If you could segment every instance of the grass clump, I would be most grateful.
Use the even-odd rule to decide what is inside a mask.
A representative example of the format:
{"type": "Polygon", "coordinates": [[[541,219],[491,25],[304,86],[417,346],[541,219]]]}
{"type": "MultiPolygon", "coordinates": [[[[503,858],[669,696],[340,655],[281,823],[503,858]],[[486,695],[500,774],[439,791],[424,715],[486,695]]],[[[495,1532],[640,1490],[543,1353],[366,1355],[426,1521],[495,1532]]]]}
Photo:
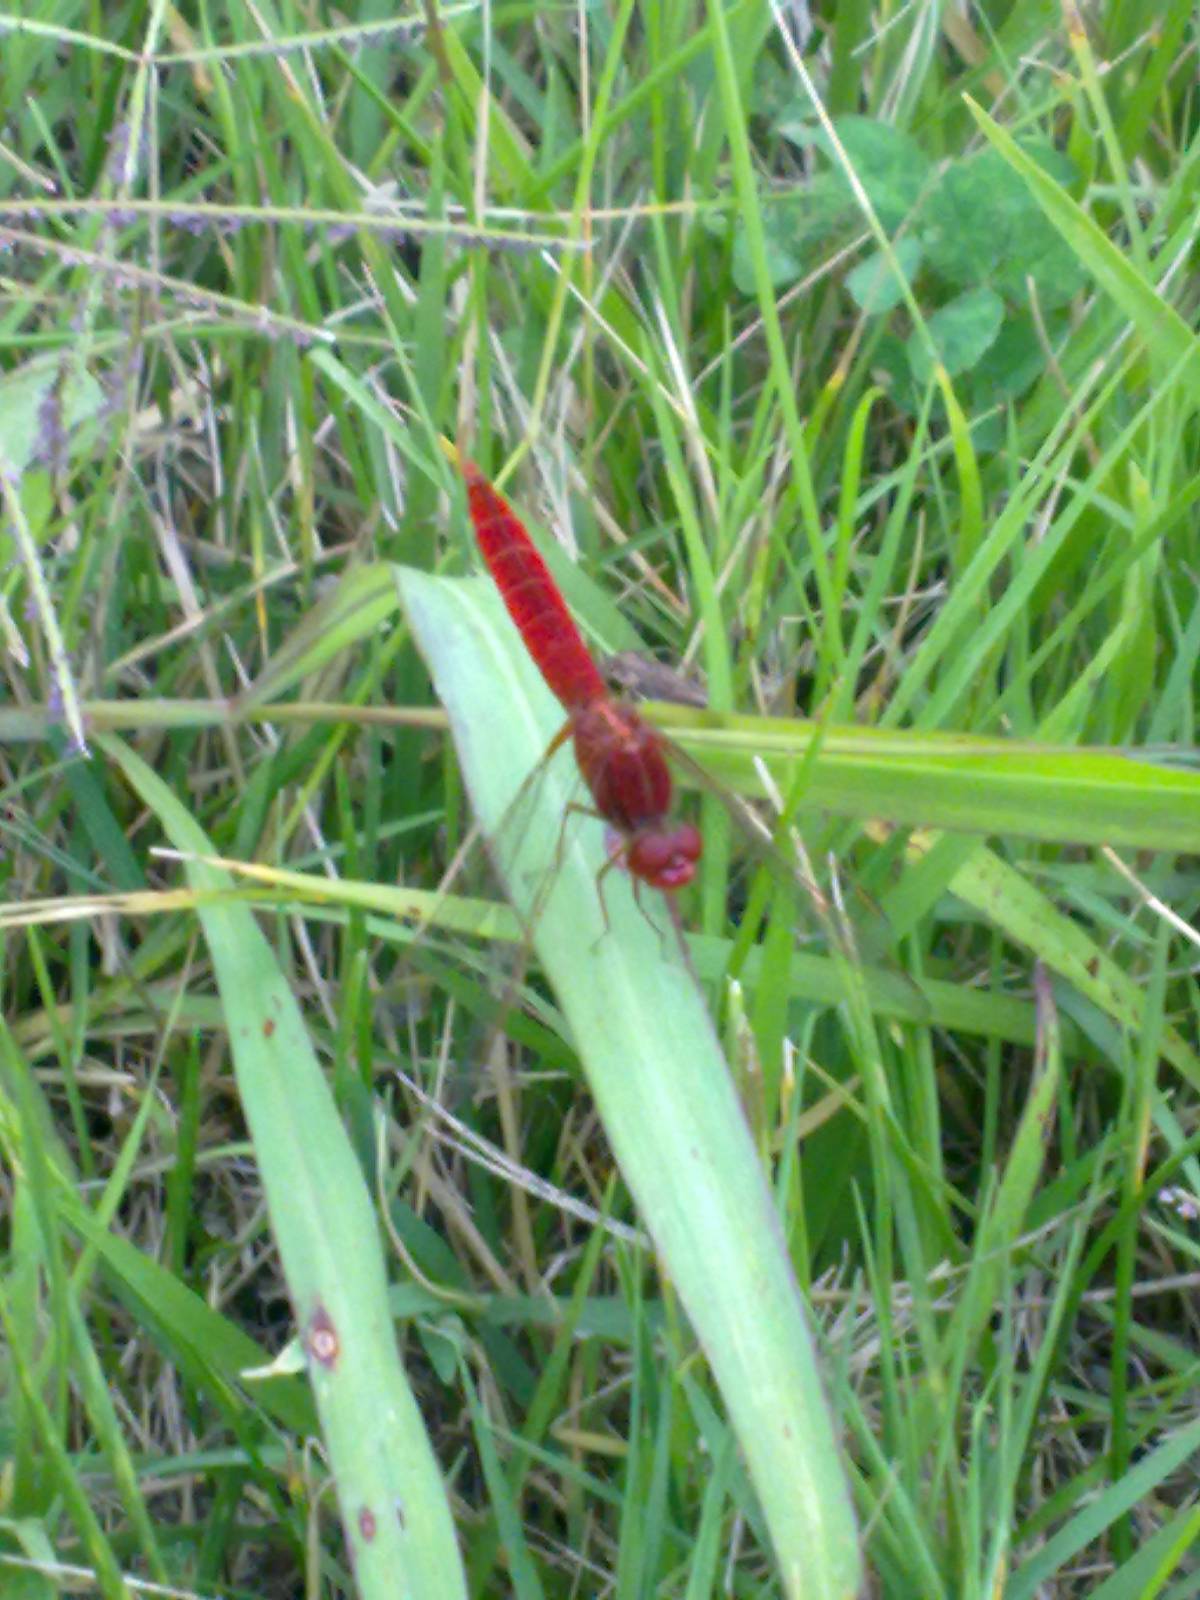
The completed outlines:
{"type": "Polygon", "coordinates": [[[0,429],[4,1022],[0,1034],[4,1243],[0,1590],[223,1595],[637,1595],[1136,1596],[1194,1592],[1197,1367],[1191,1301],[1200,1147],[1197,423],[1195,15],[1105,2],[1081,20],[1037,5],[880,17],[846,0],[786,16],[741,0],[729,7],[554,11],[112,6],[0,18],[0,429]],[[570,752],[525,784],[556,723],[477,565],[443,437],[463,443],[523,512],[598,653],[640,651],[703,677],[706,708],[660,707],[707,850],[679,927],[610,874],[599,910],[600,829],[573,815],[570,752]],[[767,872],[703,776],[759,808],[790,871],[767,872]]]}

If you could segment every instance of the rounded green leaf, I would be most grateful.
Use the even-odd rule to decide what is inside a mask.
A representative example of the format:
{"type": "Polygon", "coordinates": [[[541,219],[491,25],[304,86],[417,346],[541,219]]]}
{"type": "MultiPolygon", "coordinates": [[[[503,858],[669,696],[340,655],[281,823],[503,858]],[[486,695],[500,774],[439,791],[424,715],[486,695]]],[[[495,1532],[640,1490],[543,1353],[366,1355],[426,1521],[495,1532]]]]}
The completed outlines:
{"type": "Polygon", "coordinates": [[[896,242],[893,252],[895,264],[880,252],[874,252],[848,274],[846,284],[853,299],[867,315],[876,315],[893,309],[904,297],[905,284],[911,284],[921,263],[923,252],[919,240],[910,236],[896,242]]]}
{"type": "MultiPolygon", "coordinates": [[[[1004,304],[1000,296],[991,289],[983,288],[963,294],[944,306],[927,320],[927,328],[941,364],[950,375],[971,369],[995,341],[1003,322],[1004,304]]],[[[932,376],[932,365],[927,343],[914,331],[907,344],[908,357],[915,377],[923,383],[932,376]]]]}

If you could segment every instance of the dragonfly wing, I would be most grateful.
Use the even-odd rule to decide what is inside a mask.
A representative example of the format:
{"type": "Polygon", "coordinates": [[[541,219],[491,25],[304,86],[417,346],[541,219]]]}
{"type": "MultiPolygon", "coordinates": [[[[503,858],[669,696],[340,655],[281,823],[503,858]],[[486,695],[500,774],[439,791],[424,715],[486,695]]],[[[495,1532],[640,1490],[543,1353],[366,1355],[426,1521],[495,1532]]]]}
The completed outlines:
{"type": "Polygon", "coordinates": [[[892,980],[899,979],[907,991],[905,1011],[920,1016],[929,1009],[919,987],[886,951],[897,942],[881,906],[862,890],[854,888],[855,912],[851,917],[835,873],[829,889],[822,887],[799,833],[792,828],[781,841],[753,805],[724,785],[666,734],[662,737],[672,763],[705,792],[717,797],[730,817],[754,862],[777,883],[790,888],[798,922],[810,931],[819,932],[837,958],[861,966],[865,960],[883,967],[892,980]]]}

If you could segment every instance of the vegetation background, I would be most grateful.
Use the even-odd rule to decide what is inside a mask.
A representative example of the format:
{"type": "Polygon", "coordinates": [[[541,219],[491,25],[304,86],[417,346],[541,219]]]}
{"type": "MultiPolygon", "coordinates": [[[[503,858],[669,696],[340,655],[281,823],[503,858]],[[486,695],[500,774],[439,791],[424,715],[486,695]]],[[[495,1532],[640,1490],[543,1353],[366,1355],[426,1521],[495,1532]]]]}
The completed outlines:
{"type": "Polygon", "coordinates": [[[0,13],[0,761],[3,909],[0,1591],[4,1594],[782,1596],[1186,1596],[1200,1591],[1196,1301],[1200,1167],[1198,666],[1200,643],[1197,14],[1183,3],[789,4],[382,5],[10,1],[0,13]],[[710,709],[661,711],[699,766],[763,804],[791,873],[769,876],[703,790],[704,872],[678,906],[714,1034],[675,946],[614,883],[611,927],[597,924],[594,825],[560,822],[571,762],[524,783],[555,726],[483,587],[428,581],[478,564],[441,436],[464,443],[528,516],[593,644],[697,673],[710,709]],[[512,865],[527,840],[566,864],[560,887],[512,865]],[[507,895],[472,840],[482,817],[507,895]]]}

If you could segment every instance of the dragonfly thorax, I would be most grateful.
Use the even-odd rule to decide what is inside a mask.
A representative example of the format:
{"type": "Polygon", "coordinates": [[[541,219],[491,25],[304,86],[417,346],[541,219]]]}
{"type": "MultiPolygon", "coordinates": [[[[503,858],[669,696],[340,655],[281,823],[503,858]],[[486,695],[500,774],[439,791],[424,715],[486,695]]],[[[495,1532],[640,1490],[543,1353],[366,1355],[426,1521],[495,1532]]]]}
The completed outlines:
{"type": "Polygon", "coordinates": [[[655,827],[667,814],[671,806],[672,782],[660,736],[633,707],[607,698],[583,707],[573,713],[573,741],[578,765],[598,811],[617,831],[628,834],[655,827]]]}

